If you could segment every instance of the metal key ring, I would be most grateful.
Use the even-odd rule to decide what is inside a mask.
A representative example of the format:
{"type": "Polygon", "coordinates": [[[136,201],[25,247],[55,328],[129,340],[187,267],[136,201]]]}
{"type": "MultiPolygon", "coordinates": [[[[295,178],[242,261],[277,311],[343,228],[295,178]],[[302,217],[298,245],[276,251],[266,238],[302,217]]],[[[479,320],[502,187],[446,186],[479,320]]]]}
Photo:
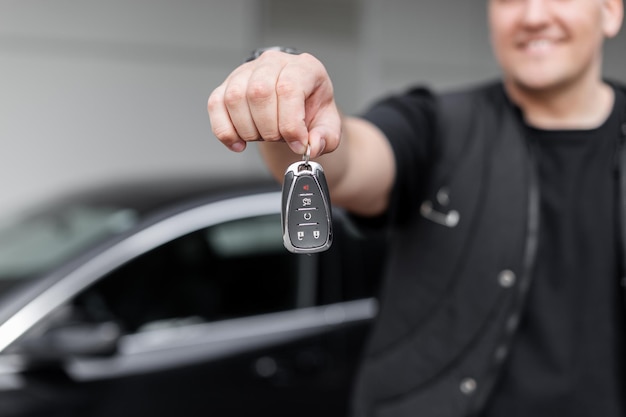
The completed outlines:
{"type": "Polygon", "coordinates": [[[307,148],[305,153],[302,157],[302,159],[305,163],[309,164],[308,163],[310,159],[311,148],[310,144],[307,144],[307,148]]]}

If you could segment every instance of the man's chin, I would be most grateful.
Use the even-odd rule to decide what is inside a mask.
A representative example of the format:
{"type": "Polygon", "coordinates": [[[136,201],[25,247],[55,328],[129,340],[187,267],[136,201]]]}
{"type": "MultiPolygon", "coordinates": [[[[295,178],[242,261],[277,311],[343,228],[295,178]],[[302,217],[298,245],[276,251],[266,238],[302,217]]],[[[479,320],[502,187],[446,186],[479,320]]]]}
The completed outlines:
{"type": "Polygon", "coordinates": [[[544,73],[534,75],[512,78],[512,83],[516,89],[529,93],[536,94],[545,94],[561,90],[569,84],[569,80],[563,77],[550,76],[544,73]]]}

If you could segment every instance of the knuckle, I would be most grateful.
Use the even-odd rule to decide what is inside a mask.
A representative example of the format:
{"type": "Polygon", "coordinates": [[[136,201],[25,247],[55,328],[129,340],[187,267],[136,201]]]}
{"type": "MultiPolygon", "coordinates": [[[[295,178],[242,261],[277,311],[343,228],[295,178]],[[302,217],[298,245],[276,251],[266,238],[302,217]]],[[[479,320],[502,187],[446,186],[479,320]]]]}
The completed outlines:
{"type": "Polygon", "coordinates": [[[296,85],[292,80],[283,77],[276,83],[276,93],[280,96],[289,97],[293,96],[297,93],[298,89],[296,85]]]}
{"type": "Polygon", "coordinates": [[[266,82],[259,80],[250,82],[247,92],[247,97],[249,101],[256,102],[264,102],[270,99],[274,93],[273,87],[266,82]]]}
{"type": "Polygon", "coordinates": [[[220,109],[221,107],[222,101],[223,103],[222,95],[217,93],[218,92],[213,92],[209,97],[207,103],[207,108],[209,112],[214,112],[220,109]]]}
{"type": "Polygon", "coordinates": [[[233,86],[229,86],[224,93],[224,103],[230,107],[235,106],[239,104],[244,100],[246,96],[243,88],[237,85],[233,86]]]}
{"type": "Polygon", "coordinates": [[[270,49],[265,51],[261,54],[257,60],[261,60],[259,61],[266,60],[273,61],[282,57],[283,53],[279,51],[270,49]]]}
{"type": "Polygon", "coordinates": [[[321,61],[311,54],[309,53],[303,53],[299,55],[299,56],[303,63],[306,67],[315,71],[325,70],[325,68],[321,61]]]}
{"type": "Polygon", "coordinates": [[[316,57],[309,53],[305,52],[304,52],[299,55],[299,56],[301,59],[310,63],[316,63],[320,61],[316,58],[316,57]]]}

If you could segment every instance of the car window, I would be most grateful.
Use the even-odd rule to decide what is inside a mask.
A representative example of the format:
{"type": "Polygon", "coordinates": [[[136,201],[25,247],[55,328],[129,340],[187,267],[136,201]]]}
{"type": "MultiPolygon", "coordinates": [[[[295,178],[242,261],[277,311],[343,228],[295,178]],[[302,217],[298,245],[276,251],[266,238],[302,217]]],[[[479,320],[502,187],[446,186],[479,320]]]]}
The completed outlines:
{"type": "Polygon", "coordinates": [[[198,230],[166,243],[128,262],[104,277],[96,284],[77,297],[74,302],[86,319],[96,321],[115,320],[131,332],[190,323],[213,321],[287,310],[297,308],[302,299],[298,271],[299,257],[285,250],[282,244],[279,214],[241,219],[198,230]]]}
{"type": "Polygon", "coordinates": [[[91,245],[130,228],[138,221],[138,214],[131,209],[111,206],[76,204],[54,206],[44,206],[34,211],[15,217],[3,218],[0,222],[0,281],[10,281],[27,280],[52,269],[83,251],[91,245]]]}

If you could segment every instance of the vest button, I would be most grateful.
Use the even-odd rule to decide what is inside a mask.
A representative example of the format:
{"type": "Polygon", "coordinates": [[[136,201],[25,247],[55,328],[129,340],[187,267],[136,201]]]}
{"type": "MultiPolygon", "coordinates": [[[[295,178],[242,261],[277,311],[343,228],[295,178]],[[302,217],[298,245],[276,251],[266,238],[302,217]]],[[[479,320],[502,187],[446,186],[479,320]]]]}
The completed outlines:
{"type": "Polygon", "coordinates": [[[476,391],[477,385],[476,380],[472,378],[466,378],[461,381],[460,388],[459,386],[460,390],[463,394],[470,395],[476,391]]]}
{"type": "Polygon", "coordinates": [[[500,345],[496,350],[494,356],[495,360],[499,363],[503,362],[506,358],[508,354],[508,349],[506,345],[500,345]]]}
{"type": "Polygon", "coordinates": [[[498,281],[500,285],[504,288],[508,288],[512,287],[515,283],[516,280],[516,276],[514,272],[510,270],[502,270],[498,275],[498,281]]]}
{"type": "Polygon", "coordinates": [[[506,330],[508,333],[512,333],[516,330],[519,323],[519,316],[517,315],[513,315],[508,318],[508,319],[506,323],[506,330]]]}

